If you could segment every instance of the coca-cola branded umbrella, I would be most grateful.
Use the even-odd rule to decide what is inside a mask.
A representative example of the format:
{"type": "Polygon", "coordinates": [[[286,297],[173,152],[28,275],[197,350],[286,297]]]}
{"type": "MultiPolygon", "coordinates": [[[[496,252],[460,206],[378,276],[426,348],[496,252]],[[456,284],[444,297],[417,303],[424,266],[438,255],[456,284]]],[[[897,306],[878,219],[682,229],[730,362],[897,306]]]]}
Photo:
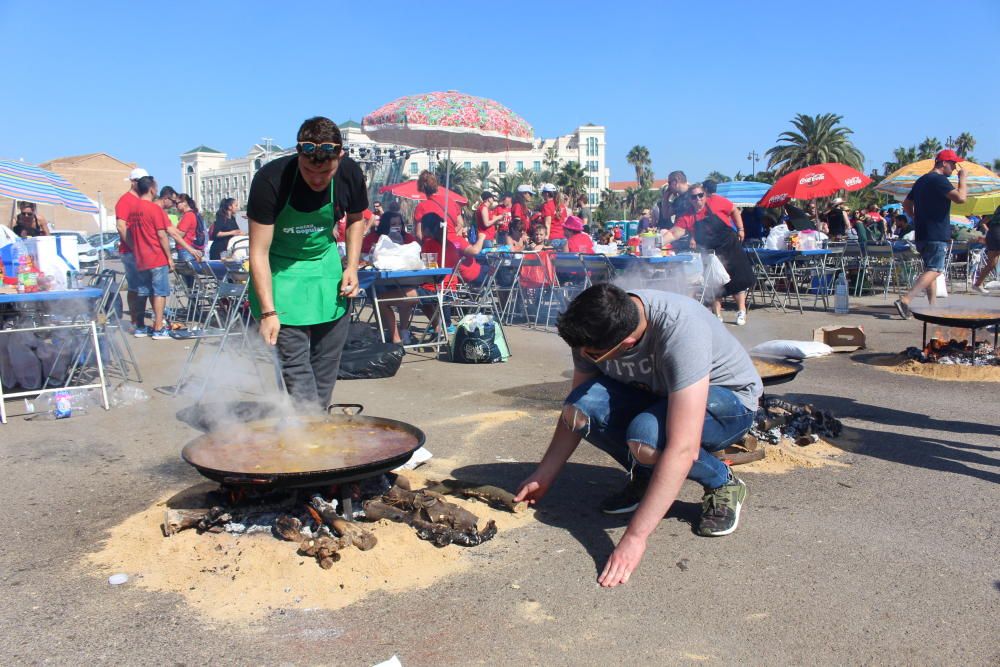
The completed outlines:
{"type": "MultiPolygon", "coordinates": [[[[401,97],[377,109],[364,117],[362,123],[363,131],[374,140],[419,148],[448,150],[448,158],[445,187],[445,219],[448,220],[448,202],[454,195],[450,190],[451,148],[477,152],[495,152],[530,149],[533,144],[533,130],[525,120],[500,103],[493,100],[450,91],[425,93],[401,97]]],[[[441,267],[445,265],[444,254],[447,241],[447,224],[442,233],[441,267]]]]}
{"type": "Polygon", "coordinates": [[[758,206],[774,208],[788,203],[791,199],[808,200],[830,196],[841,190],[852,191],[860,190],[871,183],[871,179],[852,167],[838,163],[823,163],[802,168],[789,173],[779,179],[758,202],[758,206]]]}
{"type": "MultiPolygon", "coordinates": [[[[417,180],[411,180],[403,182],[384,186],[379,189],[379,193],[383,194],[388,193],[394,196],[414,201],[422,201],[426,200],[426,195],[417,189],[417,180]]],[[[448,191],[448,197],[460,205],[464,205],[468,203],[468,199],[453,191],[448,191]]]]}

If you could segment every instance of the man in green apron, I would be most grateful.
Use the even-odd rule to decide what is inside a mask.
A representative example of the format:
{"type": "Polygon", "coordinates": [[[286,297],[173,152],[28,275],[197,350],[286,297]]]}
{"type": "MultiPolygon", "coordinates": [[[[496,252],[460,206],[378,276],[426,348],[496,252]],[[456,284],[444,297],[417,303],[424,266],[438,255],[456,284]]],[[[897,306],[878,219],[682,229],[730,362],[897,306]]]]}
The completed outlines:
{"type": "Polygon", "coordinates": [[[297,154],[278,159],[263,166],[253,178],[247,204],[250,238],[251,308],[266,344],[276,345],[286,388],[301,406],[320,404],[324,409],[328,403],[338,374],[342,350],[349,331],[348,299],[358,294],[358,268],[363,231],[362,216],[369,204],[364,176],[358,164],[344,154],[340,129],[328,118],[316,117],[304,121],[297,134],[297,154]],[[346,215],[346,258],[342,261],[334,235],[337,220],[346,215]]]}

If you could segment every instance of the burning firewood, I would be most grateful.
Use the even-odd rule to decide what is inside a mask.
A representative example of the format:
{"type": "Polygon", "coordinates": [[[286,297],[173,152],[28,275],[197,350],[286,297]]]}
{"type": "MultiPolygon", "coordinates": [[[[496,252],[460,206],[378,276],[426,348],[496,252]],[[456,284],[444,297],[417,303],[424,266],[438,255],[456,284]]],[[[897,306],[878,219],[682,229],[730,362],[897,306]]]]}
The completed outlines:
{"type": "Polygon", "coordinates": [[[524,510],[528,507],[526,502],[515,503],[513,494],[496,486],[484,485],[453,479],[445,479],[439,482],[429,481],[425,490],[444,495],[455,495],[460,497],[480,500],[494,507],[516,513],[524,510]]]}
{"type": "Polygon", "coordinates": [[[332,528],[342,537],[347,539],[352,544],[362,551],[371,550],[377,543],[377,538],[372,534],[359,526],[347,521],[337,513],[333,504],[326,501],[320,494],[314,494],[310,500],[310,505],[320,516],[324,522],[332,528]]]}
{"type": "Polygon", "coordinates": [[[330,569],[341,557],[338,551],[351,545],[349,538],[337,538],[324,536],[313,539],[308,539],[301,542],[299,549],[299,554],[316,558],[316,559],[322,569],[330,569]]]}
{"type": "Polygon", "coordinates": [[[274,527],[275,533],[285,540],[295,542],[301,542],[309,538],[302,532],[302,524],[299,519],[289,515],[282,515],[275,520],[274,527]]]}
{"type": "Polygon", "coordinates": [[[232,520],[232,516],[226,508],[215,506],[208,510],[204,517],[200,520],[196,526],[199,532],[222,532],[224,525],[232,520]]]}
{"type": "Polygon", "coordinates": [[[364,504],[366,520],[375,521],[384,519],[409,525],[414,528],[420,538],[429,541],[436,546],[441,547],[451,544],[456,544],[460,546],[477,546],[495,536],[497,531],[495,522],[490,520],[482,531],[477,531],[475,523],[469,528],[465,530],[458,530],[448,525],[436,523],[422,519],[419,515],[422,510],[417,510],[408,512],[378,500],[371,500],[364,504]]]}
{"type": "Polygon", "coordinates": [[[478,517],[472,513],[452,503],[445,501],[441,495],[427,490],[409,491],[393,486],[382,498],[382,502],[409,511],[417,513],[418,518],[437,524],[442,524],[459,531],[464,532],[475,531],[478,521],[478,517]]]}

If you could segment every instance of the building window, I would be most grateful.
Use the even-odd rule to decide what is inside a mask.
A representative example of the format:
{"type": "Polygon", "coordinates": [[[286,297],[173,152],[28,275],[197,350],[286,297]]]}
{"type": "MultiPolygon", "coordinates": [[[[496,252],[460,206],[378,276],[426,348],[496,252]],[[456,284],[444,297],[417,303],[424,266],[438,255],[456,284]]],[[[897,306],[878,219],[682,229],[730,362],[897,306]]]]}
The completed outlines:
{"type": "Polygon", "coordinates": [[[262,159],[258,158],[254,160],[254,169],[255,171],[260,169],[262,165],[262,159]]]}
{"type": "Polygon", "coordinates": [[[586,144],[586,156],[598,156],[598,139],[595,137],[588,137],[586,144]]]}
{"type": "Polygon", "coordinates": [[[413,175],[418,175],[419,171],[419,167],[418,162],[414,161],[410,163],[410,174],[413,175]]]}
{"type": "Polygon", "coordinates": [[[541,161],[533,161],[533,163],[532,170],[536,173],[540,173],[541,171],[541,161]]]}
{"type": "Polygon", "coordinates": [[[247,186],[247,175],[244,174],[242,177],[242,185],[244,189],[245,190],[247,186]]]}
{"type": "Polygon", "coordinates": [[[587,171],[593,172],[597,172],[599,169],[599,164],[597,160],[587,161],[587,171]]]}
{"type": "Polygon", "coordinates": [[[598,203],[597,199],[598,197],[597,193],[596,193],[591,192],[588,196],[588,200],[590,205],[593,206],[597,204],[598,203]]]}
{"type": "Polygon", "coordinates": [[[489,163],[486,161],[482,161],[480,164],[481,169],[485,171],[485,170],[489,169],[489,163]]]}
{"type": "Polygon", "coordinates": [[[590,188],[595,189],[599,187],[598,180],[600,180],[596,177],[590,177],[589,180],[590,185],[589,186],[590,188]]]}
{"type": "Polygon", "coordinates": [[[499,161],[498,169],[499,173],[506,173],[507,171],[507,165],[506,161],[499,161]]]}
{"type": "Polygon", "coordinates": [[[516,164],[516,171],[520,172],[524,170],[524,162],[522,161],[517,161],[516,164]]]}
{"type": "Polygon", "coordinates": [[[463,168],[467,170],[471,170],[472,166],[472,165],[471,161],[465,161],[463,164],[463,168]]]}

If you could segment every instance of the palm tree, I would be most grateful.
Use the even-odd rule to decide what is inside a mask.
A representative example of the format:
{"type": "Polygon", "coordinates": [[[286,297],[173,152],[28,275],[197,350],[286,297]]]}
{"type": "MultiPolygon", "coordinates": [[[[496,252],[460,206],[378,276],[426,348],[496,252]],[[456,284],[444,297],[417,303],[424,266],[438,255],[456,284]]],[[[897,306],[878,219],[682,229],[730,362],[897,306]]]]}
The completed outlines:
{"type": "Polygon", "coordinates": [[[437,162],[435,166],[435,175],[443,188],[448,183],[447,187],[451,190],[471,200],[475,198],[475,184],[470,170],[456,163],[444,159],[437,162]],[[449,161],[450,163],[450,174],[449,171],[449,161]]]}
{"type": "Polygon", "coordinates": [[[510,172],[500,175],[496,178],[495,183],[497,190],[501,195],[505,193],[514,193],[519,185],[531,182],[530,175],[534,172],[525,171],[520,172],[510,172]]]}
{"type": "Polygon", "coordinates": [[[642,186],[648,177],[652,175],[652,165],[649,151],[647,147],[640,145],[635,145],[628,153],[626,157],[626,162],[634,168],[637,182],[642,186]]]}
{"type": "Polygon", "coordinates": [[[472,169],[471,175],[477,186],[480,192],[486,190],[495,189],[497,186],[495,177],[493,175],[493,171],[489,164],[484,162],[472,169]]]}
{"type": "Polygon", "coordinates": [[[768,169],[774,169],[779,177],[793,170],[811,165],[829,162],[839,162],[860,170],[863,169],[864,157],[860,150],[848,139],[853,132],[850,128],[840,125],[841,115],[829,113],[812,116],[798,113],[791,122],[796,130],[783,132],[778,137],[779,144],[766,151],[765,155],[769,158],[768,169]]]}
{"type": "Polygon", "coordinates": [[[994,158],[992,162],[991,169],[996,173],[1000,173],[1000,158],[994,158]]]}
{"type": "Polygon", "coordinates": [[[580,194],[585,194],[587,189],[587,176],[581,164],[575,161],[570,161],[565,164],[556,176],[555,181],[558,186],[567,194],[571,202],[575,202],[580,194]]]}
{"type": "Polygon", "coordinates": [[[728,182],[734,180],[718,171],[711,171],[706,176],[705,180],[711,180],[717,183],[728,182]]]}
{"type": "Polygon", "coordinates": [[[883,165],[885,174],[889,174],[899,169],[920,159],[917,147],[912,146],[908,147],[898,146],[893,152],[893,160],[885,162],[883,165]]]}
{"type": "Polygon", "coordinates": [[[941,142],[935,137],[927,137],[917,146],[917,159],[921,160],[933,158],[942,148],[941,142]]]}
{"type": "Polygon", "coordinates": [[[955,151],[963,158],[968,157],[974,149],[976,144],[975,138],[969,132],[962,132],[955,140],[955,151]]]}
{"type": "Polygon", "coordinates": [[[553,173],[557,171],[560,165],[557,146],[548,146],[544,154],[543,163],[547,170],[553,173]]]}

